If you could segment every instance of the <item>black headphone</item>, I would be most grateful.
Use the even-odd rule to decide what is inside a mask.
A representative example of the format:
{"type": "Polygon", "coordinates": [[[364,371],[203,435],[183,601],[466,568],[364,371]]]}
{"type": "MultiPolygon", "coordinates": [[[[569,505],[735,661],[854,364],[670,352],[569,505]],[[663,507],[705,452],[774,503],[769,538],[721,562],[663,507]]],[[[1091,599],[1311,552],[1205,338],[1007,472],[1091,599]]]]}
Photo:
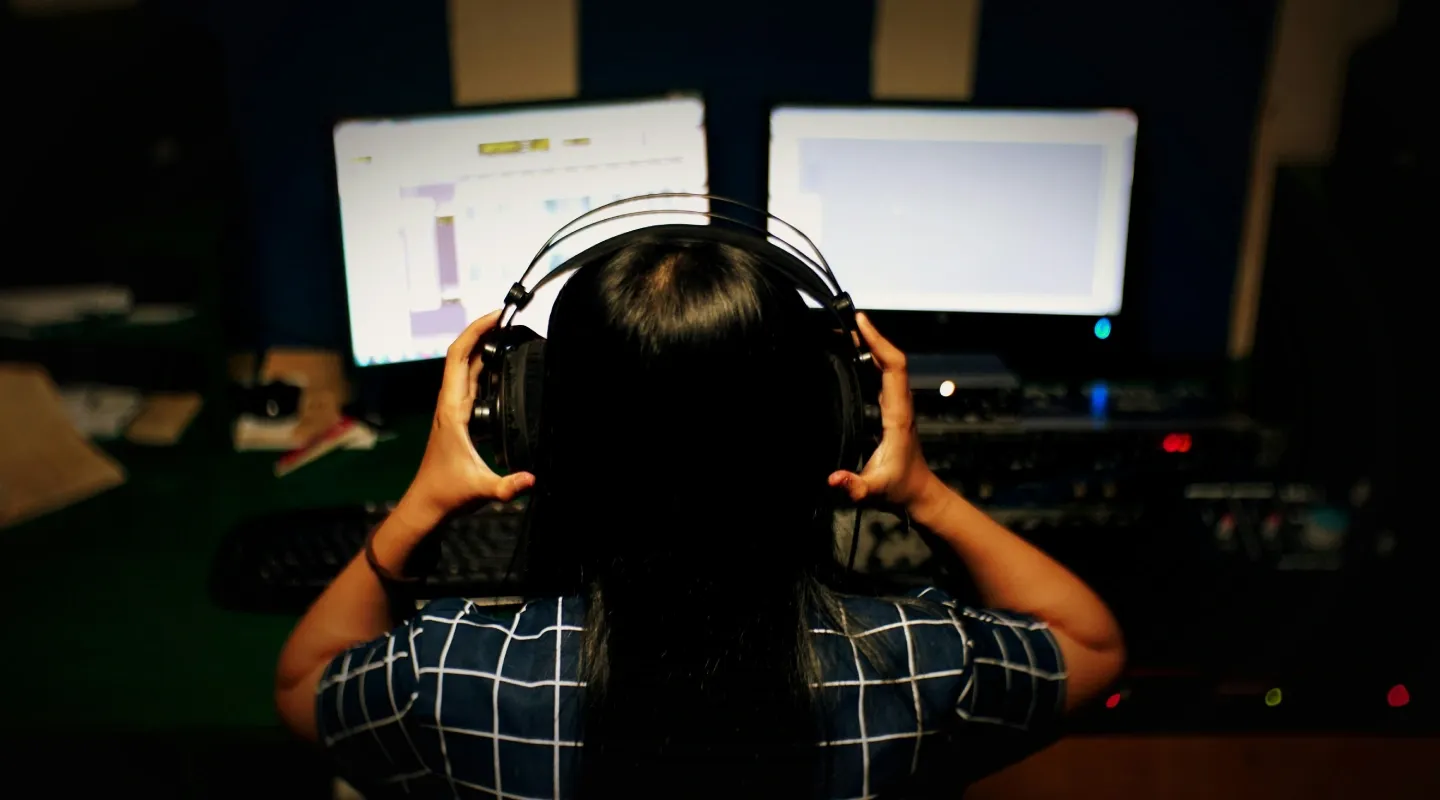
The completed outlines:
{"type": "Polygon", "coordinates": [[[717,242],[742,249],[831,313],[845,343],[843,353],[826,352],[834,373],[841,423],[837,469],[857,470],[878,437],[879,408],[874,403],[874,368],[868,368],[872,357],[856,329],[855,307],[812,241],[794,226],[758,208],[720,196],[669,192],[643,195],[612,202],[588,211],[565,225],[546,242],[505,296],[500,325],[478,345],[483,364],[470,425],[472,442],[492,445],[498,465],[507,472],[534,468],[543,388],[545,340],[527,327],[512,325],[515,315],[529,303],[535,291],[552,280],[604,259],[640,238],[671,242],[717,242]],[[732,225],[669,224],[644,227],[606,239],[562,263],[527,289],[524,281],[556,246],[585,230],[614,220],[658,214],[698,216],[732,225]],[[816,256],[812,258],[759,226],[714,212],[670,208],[627,211],[577,225],[599,213],[626,204],[677,198],[711,201],[740,207],[775,221],[796,234],[816,256]]]}

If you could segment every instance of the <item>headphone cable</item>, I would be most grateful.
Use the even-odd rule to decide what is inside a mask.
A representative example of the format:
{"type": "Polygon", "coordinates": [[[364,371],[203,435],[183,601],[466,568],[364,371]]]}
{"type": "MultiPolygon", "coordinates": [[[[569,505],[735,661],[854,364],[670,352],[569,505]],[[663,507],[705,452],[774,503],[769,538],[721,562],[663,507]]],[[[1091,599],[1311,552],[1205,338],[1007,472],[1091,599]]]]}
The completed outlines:
{"type": "Polygon", "coordinates": [[[853,576],[858,549],[858,540],[860,535],[862,510],[860,506],[856,505],[854,511],[854,516],[852,524],[852,534],[847,562],[847,573],[853,576]]]}

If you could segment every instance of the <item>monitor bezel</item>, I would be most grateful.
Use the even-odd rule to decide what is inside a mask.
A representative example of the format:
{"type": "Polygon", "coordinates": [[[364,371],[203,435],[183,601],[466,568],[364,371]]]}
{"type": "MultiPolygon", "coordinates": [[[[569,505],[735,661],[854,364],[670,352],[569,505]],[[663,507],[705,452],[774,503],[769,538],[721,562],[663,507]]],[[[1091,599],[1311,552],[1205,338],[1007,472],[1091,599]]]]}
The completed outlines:
{"type": "MultiPolygon", "coordinates": [[[[774,115],[781,110],[1011,112],[1073,112],[1126,111],[1137,121],[1120,311],[1109,316],[1113,331],[1107,340],[1096,339],[1094,327],[1100,315],[1027,314],[933,310],[871,309],[866,313],[904,349],[918,353],[972,352],[998,355],[1011,367],[1028,373],[1062,376],[1100,371],[1122,376],[1149,359],[1146,293],[1149,283],[1146,242],[1150,187],[1143,109],[1134,104],[1094,105],[1023,105],[920,100],[880,100],[853,102],[814,101],[790,98],[774,100],[768,105],[764,153],[765,207],[770,208],[769,177],[774,115]]],[[[864,297],[853,298],[859,308],[865,309],[864,297]]]]}
{"type": "MultiPolygon", "coordinates": [[[[344,349],[343,354],[348,368],[369,374],[376,371],[395,372],[411,370],[421,373],[437,372],[444,356],[382,363],[361,364],[356,360],[351,314],[350,279],[344,252],[343,215],[341,210],[334,138],[341,126],[356,123],[365,123],[434,120],[553,109],[576,109],[625,106],[676,100],[695,100],[701,104],[701,130],[708,130],[708,109],[703,93],[693,90],[678,90],[661,94],[630,95],[615,97],[565,98],[480,105],[404,114],[347,115],[335,118],[329,129],[329,182],[334,211],[334,223],[341,290],[344,349]]],[[[709,179],[709,152],[707,131],[706,162],[707,186],[709,179]]],[[[496,297],[497,307],[504,297],[496,297]]],[[[543,242],[536,242],[537,251],[543,242]]]]}

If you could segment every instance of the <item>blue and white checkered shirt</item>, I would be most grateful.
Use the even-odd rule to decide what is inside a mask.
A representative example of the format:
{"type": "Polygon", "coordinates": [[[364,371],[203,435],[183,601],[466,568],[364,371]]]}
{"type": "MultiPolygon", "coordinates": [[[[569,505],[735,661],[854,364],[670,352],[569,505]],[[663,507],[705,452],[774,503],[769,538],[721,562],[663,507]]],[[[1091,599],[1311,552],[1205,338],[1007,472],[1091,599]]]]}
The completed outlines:
{"type": "MultiPolygon", "coordinates": [[[[341,776],[370,796],[392,793],[423,797],[556,798],[576,796],[582,733],[579,660],[584,604],[574,597],[532,600],[517,610],[488,609],[460,599],[437,600],[390,634],[346,651],[331,663],[320,682],[316,700],[320,737],[336,760],[341,776]]],[[[925,589],[908,604],[866,597],[842,597],[842,608],[857,632],[850,637],[823,626],[812,629],[825,680],[820,686],[833,739],[817,743],[832,749],[830,790],[836,798],[882,798],[928,764],[954,776],[951,791],[1051,742],[1063,707],[1065,676],[1059,645],[1044,623],[1018,614],[964,608],[937,589],[925,589]],[[893,674],[874,674],[853,637],[874,637],[893,674]]]]}

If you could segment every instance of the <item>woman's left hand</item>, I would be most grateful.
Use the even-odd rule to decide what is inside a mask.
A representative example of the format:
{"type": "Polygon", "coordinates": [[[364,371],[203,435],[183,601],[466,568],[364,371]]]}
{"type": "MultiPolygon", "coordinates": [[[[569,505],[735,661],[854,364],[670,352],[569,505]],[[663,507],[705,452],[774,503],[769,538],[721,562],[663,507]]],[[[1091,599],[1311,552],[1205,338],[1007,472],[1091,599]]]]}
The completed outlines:
{"type": "Polygon", "coordinates": [[[534,476],[523,471],[501,477],[479,456],[470,439],[469,428],[482,362],[475,349],[479,340],[497,326],[501,313],[497,310],[471,323],[449,347],[445,358],[444,375],[425,453],[416,476],[396,511],[403,510],[430,525],[437,524],[441,518],[469,504],[496,500],[507,502],[534,485],[534,476]]]}

